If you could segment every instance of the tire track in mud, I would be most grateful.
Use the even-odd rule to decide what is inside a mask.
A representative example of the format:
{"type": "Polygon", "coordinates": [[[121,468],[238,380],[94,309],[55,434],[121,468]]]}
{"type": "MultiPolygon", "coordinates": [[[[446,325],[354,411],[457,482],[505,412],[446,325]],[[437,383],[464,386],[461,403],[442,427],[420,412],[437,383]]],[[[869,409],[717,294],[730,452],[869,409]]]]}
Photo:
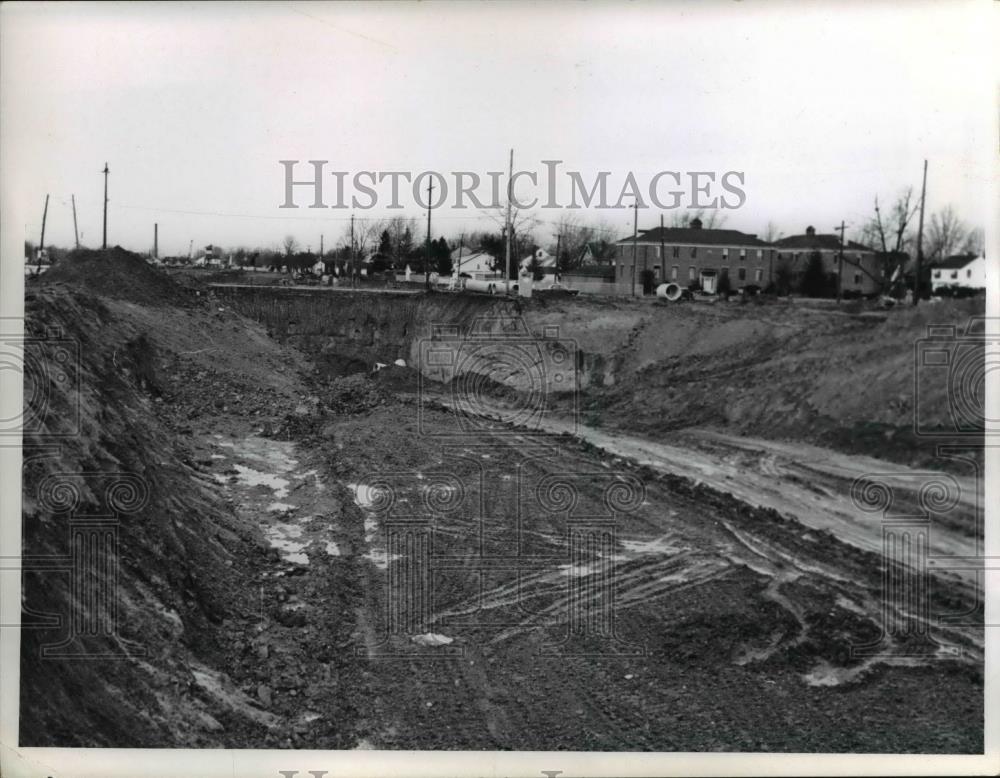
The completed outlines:
{"type": "MultiPolygon", "coordinates": [[[[610,556],[574,559],[554,553],[564,547],[563,527],[549,515],[524,515],[519,529],[508,520],[502,490],[483,494],[493,510],[483,529],[487,547],[502,548],[521,537],[549,561],[520,570],[521,581],[502,571],[479,575],[476,554],[461,555],[461,542],[478,526],[463,516],[441,516],[433,528],[459,555],[450,557],[445,586],[422,628],[453,640],[453,644],[422,649],[426,656],[405,656],[419,648],[408,631],[386,642],[385,604],[390,571],[399,561],[384,555],[382,516],[371,507],[363,472],[373,473],[381,452],[361,440],[340,452],[326,491],[343,504],[331,514],[340,555],[330,562],[349,566],[358,597],[351,606],[351,637],[339,650],[348,656],[336,690],[323,681],[324,692],[358,697],[352,717],[342,717],[339,739],[316,740],[316,725],[301,735],[306,741],[369,748],[541,748],[654,749],[694,743],[718,748],[727,735],[698,732],[694,727],[721,719],[744,740],[744,712],[720,713],[729,686],[767,689],[757,678],[761,664],[808,710],[804,690],[838,684],[847,692],[865,684],[876,662],[845,666],[811,653],[792,666],[787,655],[817,635],[811,598],[819,591],[831,601],[838,596],[869,616],[872,608],[867,579],[855,580],[856,551],[837,543],[831,556],[825,544],[804,539],[809,529],[769,519],[758,527],[756,512],[743,517],[738,503],[712,498],[702,505],[699,491],[676,491],[674,482],[649,478],[645,504],[622,520],[610,556]],[[598,574],[609,561],[613,563],[618,608],[628,624],[657,624],[660,609],[680,617],[680,634],[670,638],[671,625],[656,626],[669,639],[646,657],[546,657],[539,652],[561,635],[569,607],[577,607],[566,590],[569,580],[598,574]],[[741,643],[724,635],[736,612],[719,595],[739,587],[750,611],[765,622],[758,636],[741,643]],[[714,602],[721,606],[720,639],[727,642],[704,657],[686,635],[713,634],[714,602]],[[725,679],[716,690],[711,661],[721,661],[725,679]]],[[[608,458],[579,450],[575,441],[555,440],[552,457],[538,465],[537,478],[556,471],[609,469],[608,458]]],[[[482,438],[500,468],[507,468],[531,439],[487,435],[482,438]]],[[[416,475],[442,466],[420,448],[403,447],[416,475]]],[[[316,527],[310,524],[294,542],[310,539],[312,559],[327,538],[313,537],[316,527]]],[[[384,419],[366,419],[365,425],[391,427],[391,409],[384,419]]],[[[303,499],[302,490],[288,483],[288,503],[303,499]]],[[[413,493],[402,497],[420,499],[420,481],[414,474],[413,493]]],[[[582,606],[601,604],[594,589],[582,606]]],[[[456,466],[459,477],[479,473],[456,466]]],[[[479,449],[467,456],[467,464],[480,458],[479,449]]],[[[597,498],[584,486],[583,500],[597,498]]]]}

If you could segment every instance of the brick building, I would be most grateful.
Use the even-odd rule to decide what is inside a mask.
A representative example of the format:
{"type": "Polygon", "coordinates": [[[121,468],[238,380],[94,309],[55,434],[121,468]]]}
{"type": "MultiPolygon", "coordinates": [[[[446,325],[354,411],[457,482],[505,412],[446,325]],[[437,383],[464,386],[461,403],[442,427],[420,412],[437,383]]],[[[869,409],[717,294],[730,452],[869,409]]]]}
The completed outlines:
{"type": "Polygon", "coordinates": [[[727,274],[733,291],[748,286],[766,287],[773,277],[775,249],[755,235],[728,229],[705,229],[700,219],[695,219],[686,227],[659,228],[641,231],[635,241],[636,257],[633,257],[633,237],[618,240],[615,262],[618,288],[630,287],[634,276],[637,292],[642,291],[642,272],[649,269],[654,273],[654,285],[672,281],[684,287],[699,283],[703,275],[718,277],[727,274]]]}
{"type": "MultiPolygon", "coordinates": [[[[822,260],[823,269],[826,274],[835,278],[839,268],[840,238],[837,234],[817,234],[811,225],[804,234],[782,238],[773,244],[778,250],[776,266],[788,269],[794,289],[805,270],[812,255],[818,253],[822,260]]],[[[882,271],[875,250],[853,241],[847,241],[843,247],[843,280],[842,291],[860,293],[866,295],[877,293],[882,287],[882,271]]]]}

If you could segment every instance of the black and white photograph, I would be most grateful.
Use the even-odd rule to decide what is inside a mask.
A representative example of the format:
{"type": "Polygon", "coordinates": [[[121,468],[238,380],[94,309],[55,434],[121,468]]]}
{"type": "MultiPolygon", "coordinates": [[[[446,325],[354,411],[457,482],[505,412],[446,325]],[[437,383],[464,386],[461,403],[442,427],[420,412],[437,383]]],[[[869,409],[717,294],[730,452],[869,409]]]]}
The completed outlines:
{"type": "Polygon", "coordinates": [[[0,8],[0,755],[3,776],[475,776],[996,774],[1000,769],[995,685],[1000,441],[1000,219],[1000,5],[985,1],[431,2],[4,3],[0,8]]]}

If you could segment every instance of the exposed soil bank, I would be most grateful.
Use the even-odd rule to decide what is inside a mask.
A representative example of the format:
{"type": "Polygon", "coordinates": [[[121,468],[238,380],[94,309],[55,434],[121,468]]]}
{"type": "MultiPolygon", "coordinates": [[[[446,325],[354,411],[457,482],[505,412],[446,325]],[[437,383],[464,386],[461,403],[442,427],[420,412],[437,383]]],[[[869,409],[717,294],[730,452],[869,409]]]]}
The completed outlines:
{"type": "Polygon", "coordinates": [[[480,359],[466,360],[457,371],[480,372],[485,379],[472,391],[490,394],[504,388],[526,393],[539,379],[525,375],[532,370],[545,380],[554,370],[549,354],[519,347],[519,338],[564,342],[572,358],[571,381],[541,384],[544,401],[564,414],[575,411],[588,426],[627,430],[666,443],[674,431],[697,426],[735,434],[817,443],[850,453],[866,454],[915,466],[947,467],[935,457],[938,445],[970,442],[968,437],[942,435],[921,438],[914,434],[914,422],[946,432],[955,426],[953,394],[946,380],[921,381],[918,408],[915,387],[921,376],[916,349],[931,325],[951,324],[962,335],[972,317],[981,316],[981,300],[947,301],[884,311],[863,311],[858,303],[820,309],[787,302],[665,305],[643,300],[580,299],[514,300],[442,293],[425,295],[334,294],[320,290],[231,289],[214,291],[239,310],[264,323],[275,336],[315,357],[320,367],[333,373],[362,371],[400,359],[436,381],[453,377],[428,363],[427,340],[481,340],[480,359]],[[521,335],[499,323],[519,319],[521,335]],[[509,367],[511,352],[527,365],[509,367]]]}

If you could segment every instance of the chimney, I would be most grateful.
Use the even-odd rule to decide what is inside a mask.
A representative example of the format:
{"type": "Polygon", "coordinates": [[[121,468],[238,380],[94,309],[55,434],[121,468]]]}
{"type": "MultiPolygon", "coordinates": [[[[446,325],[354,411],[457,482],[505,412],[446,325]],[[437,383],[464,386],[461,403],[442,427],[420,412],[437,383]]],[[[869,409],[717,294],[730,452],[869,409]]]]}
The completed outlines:
{"type": "Polygon", "coordinates": [[[806,235],[811,236],[815,235],[815,228],[811,225],[806,228],[806,235]]]}
{"type": "Polygon", "coordinates": [[[697,217],[690,221],[689,225],[691,229],[702,229],[703,224],[701,220],[697,217]]]}

